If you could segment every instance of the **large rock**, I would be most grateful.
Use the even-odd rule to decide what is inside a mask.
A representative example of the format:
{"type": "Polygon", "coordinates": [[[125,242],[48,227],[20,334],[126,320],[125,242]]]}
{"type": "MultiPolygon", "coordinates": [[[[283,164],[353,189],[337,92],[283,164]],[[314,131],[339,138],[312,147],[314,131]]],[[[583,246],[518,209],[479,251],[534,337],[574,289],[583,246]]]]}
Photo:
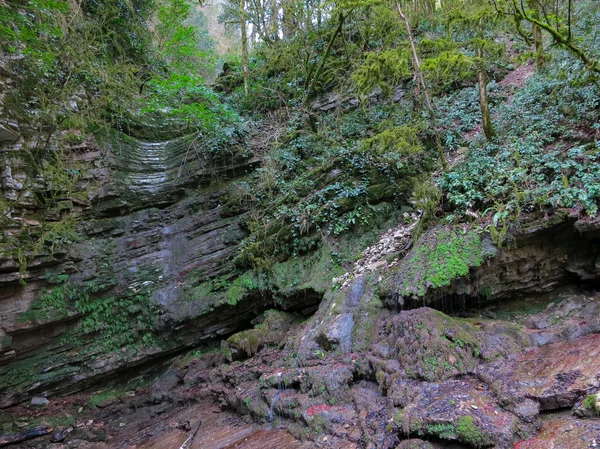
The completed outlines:
{"type": "Polygon", "coordinates": [[[439,380],[463,374],[472,373],[481,362],[508,355],[529,346],[528,338],[518,326],[506,323],[497,323],[481,321],[475,324],[463,319],[450,317],[439,311],[425,307],[409,311],[403,311],[389,319],[386,326],[390,333],[384,340],[387,344],[383,353],[379,346],[375,348],[383,356],[397,359],[407,375],[414,378],[428,380],[439,380]]]}
{"type": "MultiPolygon", "coordinates": [[[[476,447],[511,448],[516,439],[517,431],[524,431],[523,425],[516,416],[503,410],[496,402],[492,393],[476,379],[468,378],[457,380],[450,380],[440,383],[411,383],[413,397],[407,405],[396,413],[395,420],[402,433],[406,435],[417,434],[429,437],[461,442],[476,447]]],[[[404,389],[399,380],[393,389],[404,389]]]]}
{"type": "Polygon", "coordinates": [[[598,374],[600,370],[600,335],[596,334],[574,340],[557,343],[529,350],[479,367],[476,375],[493,388],[502,405],[507,409],[517,411],[523,402],[532,400],[538,402],[541,412],[572,407],[590,391],[595,391],[600,385],[598,374]]]}
{"type": "Polygon", "coordinates": [[[246,330],[235,334],[227,339],[231,358],[236,359],[252,356],[265,346],[281,347],[285,344],[288,335],[294,323],[299,321],[299,317],[289,313],[273,310],[265,311],[264,317],[258,325],[253,329],[246,330]]]}
{"type": "MultiPolygon", "coordinates": [[[[483,264],[465,248],[461,257],[452,256],[448,264],[455,259],[457,263],[469,265],[470,269],[463,276],[448,279],[452,282],[440,282],[441,287],[437,288],[434,282],[423,283],[423,289],[406,295],[406,287],[411,285],[410,274],[414,267],[405,265],[421,252],[425,252],[420,242],[402,262],[386,283],[385,292],[389,304],[394,305],[398,303],[404,307],[413,307],[425,304],[439,309],[458,310],[467,308],[473,304],[479,305],[483,301],[495,301],[551,291],[575,281],[590,281],[600,278],[600,267],[597,263],[600,252],[600,248],[592,243],[600,236],[600,222],[581,222],[563,212],[557,212],[553,217],[533,221],[528,224],[523,224],[521,230],[516,232],[513,241],[501,248],[483,264]]],[[[490,242],[484,238],[484,245],[477,250],[485,260],[494,252],[489,248],[490,242]]],[[[435,273],[443,280],[454,272],[461,272],[449,266],[435,273]]],[[[428,237],[421,239],[427,247],[428,237]]],[[[431,233],[440,232],[434,229],[431,233]]]]}
{"type": "Polygon", "coordinates": [[[15,123],[4,121],[0,121],[0,143],[9,142],[14,142],[20,137],[20,133],[18,131],[18,127],[15,123]]]}

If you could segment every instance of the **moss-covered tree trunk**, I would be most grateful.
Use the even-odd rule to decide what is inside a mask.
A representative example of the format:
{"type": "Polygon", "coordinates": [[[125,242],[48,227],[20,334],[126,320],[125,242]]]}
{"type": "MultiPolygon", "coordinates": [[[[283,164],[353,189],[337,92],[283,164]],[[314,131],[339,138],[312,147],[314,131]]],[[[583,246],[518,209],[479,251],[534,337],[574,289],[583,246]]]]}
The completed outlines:
{"type": "Polygon", "coordinates": [[[244,91],[247,96],[248,93],[249,74],[248,63],[248,44],[246,24],[245,5],[245,0],[240,0],[239,6],[240,24],[241,29],[242,59],[243,72],[244,82],[244,91]]]}
{"type": "Polygon", "coordinates": [[[487,89],[487,79],[485,71],[483,40],[483,25],[480,19],[478,26],[478,33],[479,41],[476,48],[476,55],[478,59],[477,66],[477,73],[479,96],[479,100],[482,117],[482,125],[485,137],[489,142],[493,139],[495,135],[494,127],[493,127],[489,105],[487,89]]]}
{"type": "MultiPolygon", "coordinates": [[[[538,68],[542,67],[545,61],[543,53],[543,37],[541,28],[537,24],[533,24],[532,28],[534,47],[536,54],[536,64],[538,68]]],[[[535,2],[532,6],[532,13],[534,18],[539,19],[539,6],[535,2]]]]}
{"type": "Polygon", "coordinates": [[[448,168],[438,129],[432,102],[420,66],[420,60],[417,51],[415,41],[410,24],[409,19],[403,11],[400,3],[396,0],[396,8],[405,25],[410,45],[413,58],[413,67],[415,80],[417,85],[420,85],[421,94],[425,100],[425,104],[429,113],[431,123],[436,145],[441,163],[444,170],[448,168]]]}
{"type": "Polygon", "coordinates": [[[270,17],[270,22],[269,31],[270,37],[275,43],[279,38],[279,22],[278,18],[279,14],[278,8],[278,2],[275,0],[270,0],[270,10],[271,8],[270,17]]]}

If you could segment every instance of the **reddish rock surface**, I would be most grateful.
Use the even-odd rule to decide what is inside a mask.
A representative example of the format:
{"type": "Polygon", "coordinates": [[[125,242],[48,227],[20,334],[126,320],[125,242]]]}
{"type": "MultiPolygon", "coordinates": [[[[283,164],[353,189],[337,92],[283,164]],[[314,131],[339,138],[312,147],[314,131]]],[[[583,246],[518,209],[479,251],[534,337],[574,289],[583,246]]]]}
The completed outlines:
{"type": "Polygon", "coordinates": [[[542,411],[559,409],[573,406],[585,395],[597,389],[600,385],[600,335],[595,334],[574,340],[550,345],[530,350],[513,356],[507,360],[499,360],[489,364],[481,365],[478,374],[482,380],[491,385],[501,401],[506,405],[517,403],[529,398],[538,402],[542,411]]]}
{"type": "Polygon", "coordinates": [[[513,449],[586,449],[598,447],[600,443],[600,420],[596,419],[590,420],[576,419],[568,413],[563,413],[558,415],[550,416],[544,419],[542,427],[538,434],[533,437],[515,444],[513,449]]]}

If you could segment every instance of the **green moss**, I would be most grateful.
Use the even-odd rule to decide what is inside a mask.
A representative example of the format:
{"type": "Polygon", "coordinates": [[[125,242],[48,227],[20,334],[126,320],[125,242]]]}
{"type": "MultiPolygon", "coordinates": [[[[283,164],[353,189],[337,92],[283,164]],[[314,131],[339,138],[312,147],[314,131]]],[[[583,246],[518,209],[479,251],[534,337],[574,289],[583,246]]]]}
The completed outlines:
{"type": "Polygon", "coordinates": [[[47,382],[60,377],[78,372],[79,368],[73,365],[64,365],[64,354],[50,354],[44,351],[40,351],[25,358],[0,367],[0,394],[7,390],[15,392],[23,391],[30,387],[33,382],[47,382]]]}
{"type": "Polygon", "coordinates": [[[225,292],[225,297],[227,304],[234,306],[247,295],[253,291],[264,290],[266,286],[263,277],[251,271],[248,271],[236,278],[225,292]]]}
{"type": "Polygon", "coordinates": [[[396,348],[398,352],[398,357],[410,377],[432,381],[436,381],[459,374],[464,374],[475,367],[480,361],[480,345],[481,331],[466,320],[450,317],[439,311],[428,308],[423,308],[404,313],[402,322],[398,324],[397,332],[399,337],[396,348]],[[415,352],[409,349],[416,345],[421,349],[415,352]]]}
{"type": "Polygon", "coordinates": [[[587,395],[583,401],[583,407],[591,411],[596,415],[600,415],[600,406],[598,402],[598,398],[597,394],[589,394],[591,395],[587,395]]]}
{"type": "Polygon", "coordinates": [[[471,231],[464,233],[457,229],[445,228],[431,232],[423,238],[402,265],[401,272],[400,294],[407,296],[415,295],[424,296],[428,289],[449,286],[453,280],[468,275],[470,269],[479,266],[488,258],[496,254],[496,249],[492,246],[486,244],[478,233],[471,231]]]}
{"type": "Polygon", "coordinates": [[[231,347],[243,350],[247,356],[252,356],[265,345],[279,345],[283,343],[286,334],[292,325],[298,321],[294,315],[284,312],[273,310],[265,311],[265,317],[263,322],[259,324],[253,329],[251,329],[237,333],[229,337],[227,341],[231,347]]]}
{"type": "Polygon", "coordinates": [[[240,274],[232,279],[232,273],[200,283],[192,287],[203,275],[191,274],[184,284],[183,289],[189,301],[199,301],[201,305],[200,314],[210,312],[222,304],[236,305],[247,296],[253,293],[270,293],[279,304],[284,305],[287,300],[295,295],[300,291],[308,291],[312,290],[319,293],[325,293],[331,286],[334,278],[346,273],[358,254],[376,239],[378,234],[378,227],[359,235],[343,235],[330,245],[321,247],[302,256],[291,258],[285,261],[271,264],[268,270],[249,270],[240,274]]]}
{"type": "Polygon", "coordinates": [[[473,417],[466,415],[467,416],[462,416],[457,420],[456,427],[456,434],[459,441],[466,443],[477,448],[484,447],[491,445],[492,441],[489,435],[477,427],[473,417]]]}
{"type": "Polygon", "coordinates": [[[91,396],[88,400],[88,404],[93,408],[98,407],[118,399],[124,395],[125,390],[121,389],[108,389],[95,394],[91,396]]]}

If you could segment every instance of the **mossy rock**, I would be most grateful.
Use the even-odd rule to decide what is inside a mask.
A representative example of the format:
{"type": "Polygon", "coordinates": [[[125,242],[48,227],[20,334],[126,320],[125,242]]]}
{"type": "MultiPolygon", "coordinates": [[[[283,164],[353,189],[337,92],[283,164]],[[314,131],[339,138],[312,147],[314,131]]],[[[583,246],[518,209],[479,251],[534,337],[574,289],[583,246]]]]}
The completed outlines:
{"type": "Polygon", "coordinates": [[[410,301],[415,301],[426,296],[430,291],[451,286],[453,282],[468,275],[471,269],[479,266],[492,257],[496,255],[497,249],[485,235],[472,230],[466,231],[460,228],[448,227],[440,227],[430,231],[421,238],[413,249],[402,261],[395,275],[390,277],[384,289],[388,293],[398,297],[401,306],[410,301]]]}
{"type": "Polygon", "coordinates": [[[436,381],[472,372],[480,363],[517,352],[530,345],[525,333],[517,325],[497,326],[492,323],[482,322],[473,323],[465,319],[451,317],[439,311],[426,307],[403,312],[391,318],[386,326],[391,330],[387,341],[409,377],[431,381],[436,381]]]}
{"type": "Polygon", "coordinates": [[[279,346],[285,343],[286,336],[294,323],[298,322],[298,317],[289,313],[273,310],[265,311],[263,322],[259,324],[253,329],[240,332],[229,337],[227,341],[231,350],[231,357],[236,359],[246,357],[251,357],[266,345],[273,346],[279,346]]]}

